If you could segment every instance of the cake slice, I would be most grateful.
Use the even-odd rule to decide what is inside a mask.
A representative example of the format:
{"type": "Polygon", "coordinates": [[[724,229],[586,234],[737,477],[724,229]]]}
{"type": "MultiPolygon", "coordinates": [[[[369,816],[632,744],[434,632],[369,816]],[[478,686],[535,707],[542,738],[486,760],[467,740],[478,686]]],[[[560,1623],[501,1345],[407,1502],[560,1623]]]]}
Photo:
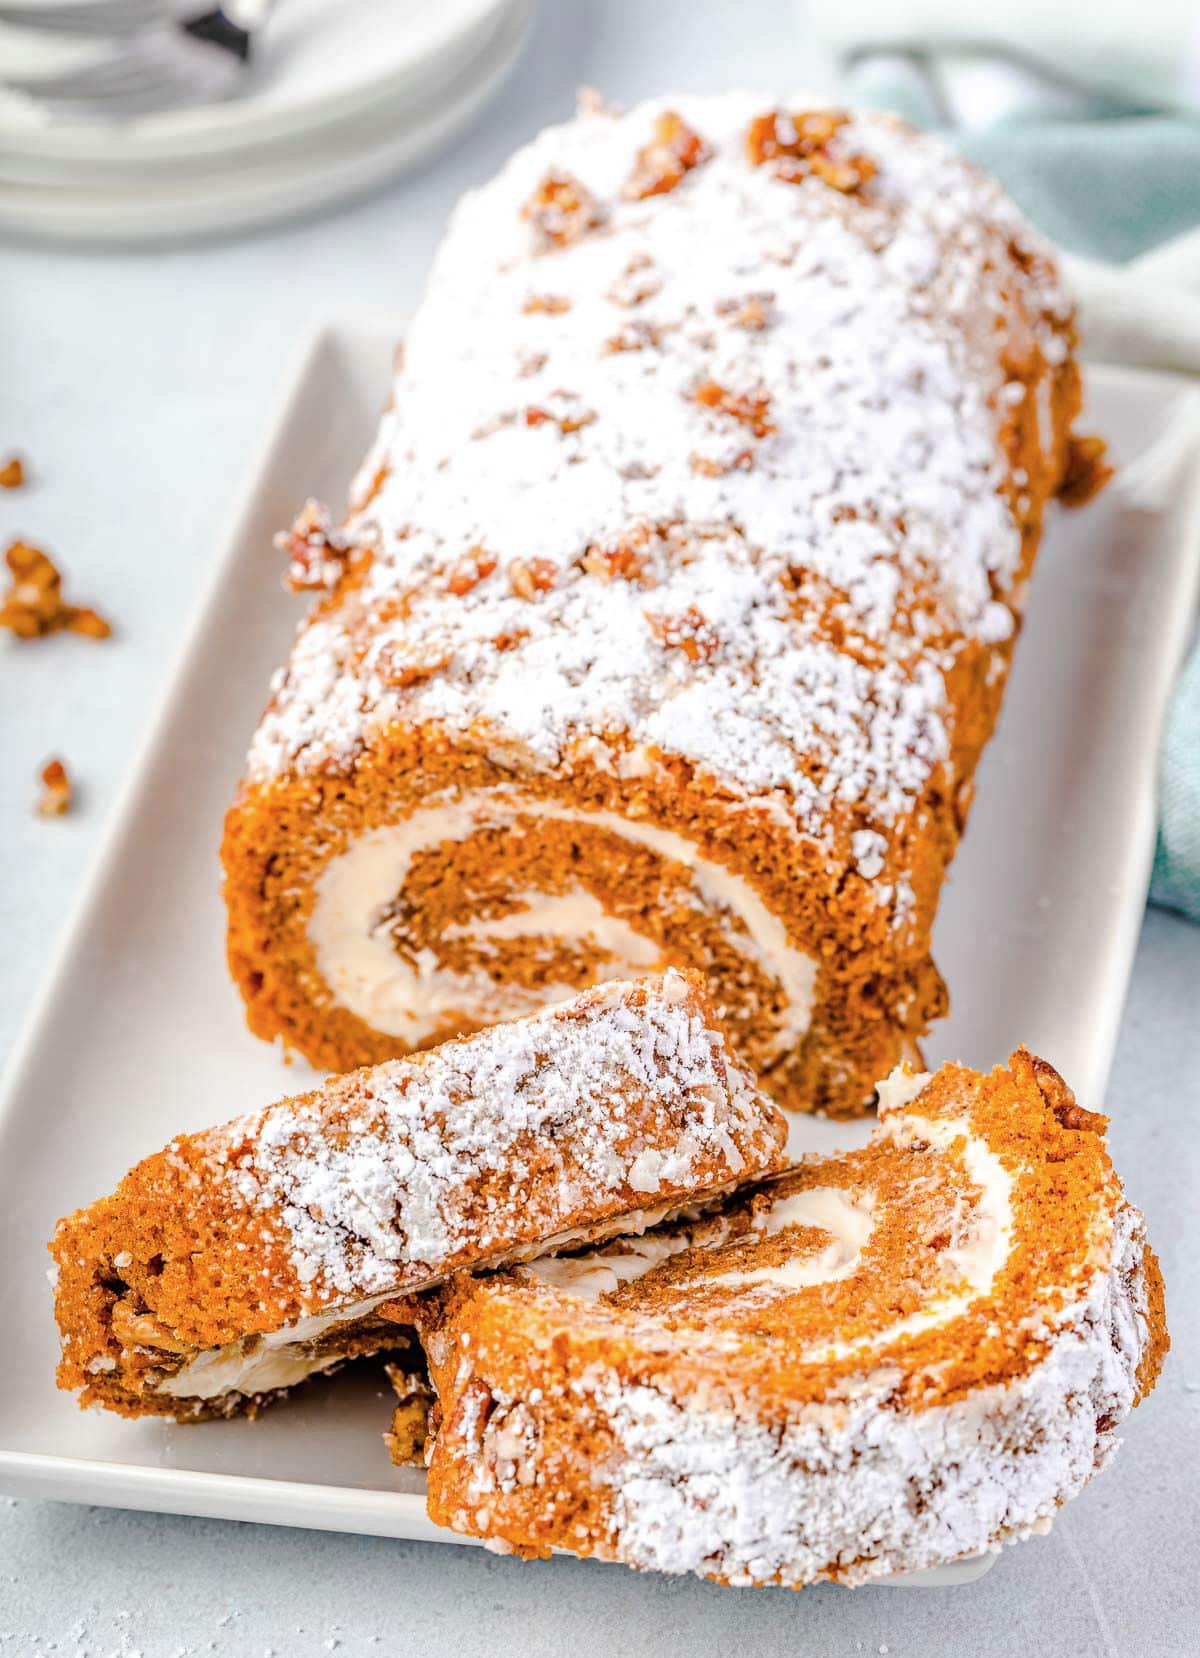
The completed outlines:
{"type": "Polygon", "coordinates": [[[733,1584],[855,1583],[950,1561],[1041,1530],[1111,1456],[1120,1422],[1154,1384],[1167,1343],[1159,1268],[1104,1150],[1105,1119],[1083,1110],[1050,1065],[1021,1050],[988,1077],[950,1065],[931,1078],[898,1072],[881,1089],[880,1124],[865,1149],[807,1162],[702,1220],[483,1278],[461,1277],[428,1298],[422,1328],[439,1402],[429,1470],[430,1516],[506,1551],[539,1556],[557,1548],[669,1572],[696,1572],[733,1584]]]}
{"type": "Polygon", "coordinates": [[[644,984],[608,983],[563,1006],[424,1053],[351,1074],[210,1131],[178,1138],[126,1174],[114,1194],[60,1221],[51,1247],[56,1265],[56,1313],[63,1341],[58,1385],[124,1414],[159,1413],[186,1420],[241,1411],[352,1356],[403,1346],[410,1336],[395,1322],[404,1297],[464,1268],[509,1261],[661,1222],[667,1215],[783,1166],[784,1120],[732,1058],[699,983],[673,972],[644,984]]]}

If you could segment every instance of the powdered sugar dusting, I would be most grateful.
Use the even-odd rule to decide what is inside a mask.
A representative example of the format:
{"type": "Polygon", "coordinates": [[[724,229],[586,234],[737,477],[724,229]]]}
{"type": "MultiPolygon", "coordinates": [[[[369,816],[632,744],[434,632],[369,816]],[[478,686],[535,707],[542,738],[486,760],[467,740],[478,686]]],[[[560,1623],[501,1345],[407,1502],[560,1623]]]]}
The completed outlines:
{"type": "Polygon", "coordinates": [[[802,1582],[837,1574],[851,1583],[944,1562],[1045,1528],[1060,1502],[1076,1494],[1113,1451],[1113,1425],[1132,1409],[1140,1344],[1129,1327],[1127,1284],[1142,1243],[1126,1220],[1115,1273],[1101,1275],[1042,1365],[1020,1380],[917,1414],[888,1409],[886,1381],[843,1407],[810,1409],[782,1432],[733,1415],[685,1409],[648,1387],[614,1392],[610,1407],[631,1460],[618,1465],[614,1480],[618,1546],[623,1559],[660,1570],[718,1573],[736,1582],[802,1582]]]}
{"type": "Polygon", "coordinates": [[[548,130],[459,208],[408,339],[393,406],[365,470],[387,469],[383,485],[350,525],[351,538],[377,549],[364,583],[303,631],[251,752],[252,776],[341,760],[392,719],[434,720],[454,731],[481,724],[519,747],[528,766],[557,767],[582,742],[594,755],[627,742],[681,756],[741,797],[783,796],[807,829],[818,831],[838,800],[869,821],[890,822],[911,807],[950,749],[945,674],[967,638],[994,643],[1012,631],[1008,589],[1021,549],[997,439],[1001,351],[1009,328],[1036,332],[1049,358],[1067,312],[1048,275],[1016,270],[1005,247],[1031,234],[999,192],[939,146],[875,115],[842,129],[847,145],[879,168],[867,191],[847,196],[813,178],[797,186],[746,159],[745,128],[773,99],[741,95],[671,100],[548,130]],[[631,201],[623,190],[656,116],[676,107],[710,153],[665,193],[631,201]],[[549,249],[521,210],[550,175],[575,180],[599,207],[572,241],[549,249]]]}
{"type": "Polygon", "coordinates": [[[735,1064],[682,976],[672,973],[646,986],[605,985],[561,1008],[332,1082],[312,1105],[286,1100],[263,1114],[251,1151],[228,1175],[245,1201],[277,1212],[290,1235],[294,1270],[317,1307],[338,1296],[369,1296],[421,1282],[466,1250],[478,1261],[524,1240],[535,1244],[600,1212],[617,1213],[654,1198],[690,1194],[698,1181],[713,1189],[766,1170],[777,1162],[778,1119],[745,1071],[735,1064]]]}
{"type": "Polygon", "coordinates": [[[1025,1376],[916,1413],[891,1409],[887,1373],[868,1379],[848,1401],[805,1409],[782,1430],[726,1412],[686,1407],[650,1387],[618,1388],[607,1378],[596,1383],[628,1455],[612,1471],[617,1549],[629,1563],[664,1571],[714,1573],[738,1583],[803,1582],[834,1575],[853,1583],[949,1561],[1046,1529],[1060,1504],[1078,1493],[1116,1448],[1115,1427],[1134,1407],[1138,1366],[1147,1335],[1142,1267],[1144,1231],[1137,1212],[1125,1206],[1117,1217],[1110,1265],[1092,1276],[1085,1296],[1059,1323],[1046,1358],[1025,1376]]]}
{"type": "MultiPolygon", "coordinates": [[[[583,1327],[562,1358],[542,1339],[526,1379],[467,1305],[455,1387],[466,1385],[507,1413],[527,1412],[520,1461],[501,1462],[489,1442],[443,1427],[432,1467],[465,1470],[467,1498],[483,1515],[499,1493],[491,1528],[666,1572],[710,1574],[737,1584],[864,1581],[950,1562],[1047,1529],[1058,1511],[1115,1453],[1118,1429],[1149,1379],[1140,1373],[1153,1340],[1145,1227],[1100,1153],[1071,1197],[1061,1145],[1040,1145],[1028,1121],[1008,1126],[938,1094],[938,1079],[896,1075],[891,1102],[870,1150],[847,1185],[837,1159],[813,1159],[795,1189],[790,1179],[714,1216],[524,1273],[493,1293],[519,1323],[522,1294],[538,1298],[531,1329],[583,1327]],[[575,1474],[609,1492],[599,1509],[560,1501],[574,1487],[561,1471],[577,1434],[583,1447],[575,1474]],[[768,1325],[765,1296],[806,1297],[817,1329],[788,1314],[768,1325]],[[938,1340],[924,1345],[909,1339],[940,1304],[938,1340]],[[849,1340],[848,1323],[869,1308],[867,1339],[849,1340]],[[716,1290],[727,1299],[706,1311],[693,1297],[716,1290]],[[850,1278],[840,1307],[829,1287],[850,1278]]],[[[453,1313],[438,1338],[455,1338],[453,1313]]]]}

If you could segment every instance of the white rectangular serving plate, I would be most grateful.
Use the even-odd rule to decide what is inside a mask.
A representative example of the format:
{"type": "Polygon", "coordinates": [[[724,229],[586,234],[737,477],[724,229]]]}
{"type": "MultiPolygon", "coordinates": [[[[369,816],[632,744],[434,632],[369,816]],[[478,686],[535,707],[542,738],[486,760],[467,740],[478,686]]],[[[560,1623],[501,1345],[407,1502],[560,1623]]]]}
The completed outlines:
{"type": "MultiPolygon", "coordinates": [[[[306,354],[200,607],[176,672],[0,1094],[0,1321],[11,1355],[0,1371],[0,1486],[14,1494],[421,1539],[461,1542],[426,1519],[420,1473],[393,1469],[380,1438],[391,1414],[381,1371],[369,1364],[309,1385],[259,1419],[185,1427],[82,1411],[53,1385],[57,1349],[44,1249],[57,1216],[112,1189],[129,1165],[179,1132],[195,1130],[304,1087],[311,1073],[250,1036],[225,969],[217,849],[221,824],[271,672],[285,655],[299,611],[281,592],[272,537],[309,493],[340,502],[387,394],[396,322],[328,327],[306,354]]],[[[944,897],[935,952],[951,988],[952,1013],[927,1044],[927,1057],[991,1065],[1022,1040],[1057,1064],[1089,1107],[1101,1105],[1146,890],[1153,843],[1157,736],[1195,603],[1200,532],[1200,395],[1166,375],[1093,367],[1088,425],[1108,436],[1120,469],[1117,483],[1081,513],[1053,512],[999,732],[984,761],[970,829],[944,897]]],[[[870,1127],[798,1119],[792,1137],[797,1151],[860,1144],[870,1127]]],[[[931,1574],[933,1582],[965,1581],[986,1567],[988,1557],[931,1574]]]]}

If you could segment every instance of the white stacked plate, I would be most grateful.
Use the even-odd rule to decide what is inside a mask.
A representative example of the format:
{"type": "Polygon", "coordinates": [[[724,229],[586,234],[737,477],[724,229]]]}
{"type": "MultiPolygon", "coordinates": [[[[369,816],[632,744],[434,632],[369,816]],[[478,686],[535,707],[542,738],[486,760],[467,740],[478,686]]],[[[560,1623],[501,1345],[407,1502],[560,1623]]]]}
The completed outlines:
{"type": "MultiPolygon", "coordinates": [[[[138,242],[228,232],[308,213],[359,196],[442,146],[472,119],[513,67],[528,31],[536,0],[279,0],[256,44],[244,90],[225,103],[158,114],[123,123],[53,119],[34,100],[0,89],[0,230],[65,241],[138,242]]],[[[0,61],[13,74],[47,73],[97,48],[81,41],[7,30],[0,33],[0,61]]]]}

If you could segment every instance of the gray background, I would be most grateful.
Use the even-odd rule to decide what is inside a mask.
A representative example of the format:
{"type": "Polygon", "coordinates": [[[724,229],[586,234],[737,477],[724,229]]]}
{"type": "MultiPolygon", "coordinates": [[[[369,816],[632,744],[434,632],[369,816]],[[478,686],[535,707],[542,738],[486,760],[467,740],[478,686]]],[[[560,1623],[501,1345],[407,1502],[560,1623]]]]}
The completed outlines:
{"type": "MultiPolygon", "coordinates": [[[[487,176],[516,142],[571,110],[575,85],[589,82],[623,103],[668,87],[827,84],[798,8],[782,3],[546,2],[528,55],[502,95],[465,142],[380,197],[321,222],[233,243],[130,256],[0,247],[0,451],[16,445],[34,462],[31,488],[0,500],[0,536],[23,534],[61,554],[77,598],[111,611],[121,637],[102,649],[64,638],[24,653],[0,646],[0,843],[6,858],[0,896],[0,1054],[16,1036],[180,640],[207,561],[304,333],[331,314],[412,306],[448,208],[464,187],[487,176]],[[63,752],[81,782],[79,810],[61,823],[36,822],[29,810],[37,770],[51,752],[63,752]]],[[[1200,1501],[1195,1464],[1200,1435],[1200,1279],[1194,1249],[1200,1170],[1200,928],[1151,912],[1143,934],[1108,1100],[1115,1160],[1146,1214],[1167,1275],[1174,1351],[1155,1397],[1131,1422],[1116,1466],[1061,1516],[1050,1536],[1008,1552],[980,1584],[949,1590],[732,1591],[567,1560],[529,1566],[464,1549],[0,1499],[0,1658],[174,1658],[396,1653],[641,1654],[1100,1654],[1147,1658],[1200,1651],[1200,1501]]]]}

